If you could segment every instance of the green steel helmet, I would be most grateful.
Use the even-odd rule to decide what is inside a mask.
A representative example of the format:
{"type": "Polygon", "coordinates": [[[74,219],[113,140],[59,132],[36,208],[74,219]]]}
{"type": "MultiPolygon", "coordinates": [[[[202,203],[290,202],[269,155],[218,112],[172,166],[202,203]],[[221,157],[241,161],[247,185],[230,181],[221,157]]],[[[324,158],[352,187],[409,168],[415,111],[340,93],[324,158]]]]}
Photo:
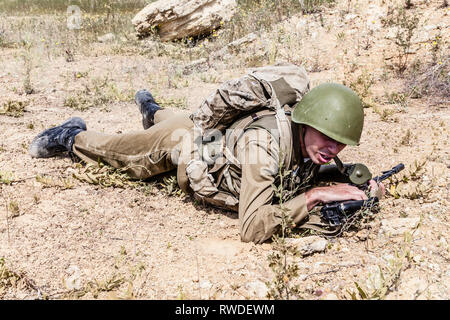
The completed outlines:
{"type": "Polygon", "coordinates": [[[343,85],[335,83],[325,83],[314,88],[303,97],[302,100],[295,105],[292,116],[292,121],[296,123],[308,125],[314,128],[329,137],[341,143],[349,145],[357,145],[360,139],[363,127],[364,115],[362,104],[360,99],[355,92],[343,85]]]}

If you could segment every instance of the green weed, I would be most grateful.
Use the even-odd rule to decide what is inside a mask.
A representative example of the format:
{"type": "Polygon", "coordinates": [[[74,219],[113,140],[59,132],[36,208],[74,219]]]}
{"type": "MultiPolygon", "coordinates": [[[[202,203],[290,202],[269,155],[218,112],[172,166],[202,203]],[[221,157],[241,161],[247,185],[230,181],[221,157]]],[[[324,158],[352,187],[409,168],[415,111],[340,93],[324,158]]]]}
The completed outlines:
{"type": "Polygon", "coordinates": [[[83,182],[101,186],[104,187],[125,188],[127,187],[134,188],[138,188],[143,186],[143,181],[136,181],[132,180],[128,174],[124,172],[126,170],[119,170],[99,162],[97,165],[91,164],[87,164],[84,166],[80,164],[75,164],[75,170],[72,170],[72,175],[74,178],[83,182]]]}
{"type": "Polygon", "coordinates": [[[32,280],[28,278],[24,272],[16,272],[9,269],[6,265],[4,258],[0,258],[0,299],[5,295],[8,290],[12,288],[14,289],[18,288],[22,289],[29,290],[29,291],[34,290],[38,292],[38,298],[45,298],[46,295],[42,293],[32,280]]]}
{"type": "Polygon", "coordinates": [[[353,282],[357,291],[346,291],[352,300],[384,300],[389,293],[397,290],[402,272],[407,269],[410,268],[412,260],[411,250],[412,240],[412,235],[409,233],[405,233],[404,238],[404,242],[399,250],[395,250],[393,258],[388,261],[386,265],[382,266],[378,265],[378,270],[373,273],[369,274],[367,285],[364,286],[357,282],[353,282]]]}
{"type": "Polygon", "coordinates": [[[393,92],[389,94],[386,94],[386,97],[388,101],[388,103],[398,105],[401,107],[406,108],[408,105],[407,100],[407,96],[403,93],[393,92]]]}
{"type": "Polygon", "coordinates": [[[12,117],[21,117],[24,115],[25,109],[29,104],[29,102],[9,100],[4,103],[3,103],[1,108],[0,109],[0,115],[6,115],[12,117]]]}
{"type": "Polygon", "coordinates": [[[4,184],[9,185],[13,182],[14,182],[14,178],[12,173],[10,172],[4,172],[0,171],[0,184],[4,184]]]}
{"type": "Polygon", "coordinates": [[[420,199],[424,199],[428,198],[429,194],[433,188],[433,180],[426,182],[422,179],[425,173],[425,166],[428,160],[425,160],[422,162],[416,160],[410,167],[408,171],[402,176],[400,178],[392,177],[387,188],[388,193],[396,199],[403,198],[411,200],[420,199]]]}
{"type": "Polygon", "coordinates": [[[155,96],[155,99],[161,107],[178,108],[183,110],[188,108],[187,104],[187,100],[186,97],[179,98],[169,97],[164,97],[156,93],[155,92],[154,98],[155,96]]]}
{"type": "MultiPolygon", "coordinates": [[[[364,109],[365,108],[371,107],[373,104],[373,102],[370,96],[371,96],[371,92],[370,90],[372,86],[375,82],[375,80],[371,74],[365,70],[357,77],[356,81],[352,81],[348,84],[350,88],[354,90],[358,95],[361,98],[364,109]]],[[[344,81],[344,84],[347,84],[347,81],[344,81]]]]}
{"type": "Polygon", "coordinates": [[[57,187],[63,189],[61,190],[72,189],[75,187],[73,179],[69,178],[58,177],[56,178],[49,176],[43,176],[37,175],[36,177],[36,181],[40,183],[45,187],[57,187]]]}
{"type": "Polygon", "coordinates": [[[15,217],[19,216],[20,212],[19,205],[17,201],[10,201],[8,204],[8,209],[11,214],[11,217],[15,217]]]}
{"type": "Polygon", "coordinates": [[[397,60],[393,66],[396,71],[401,75],[408,67],[408,62],[411,49],[413,44],[412,39],[414,35],[419,24],[419,17],[416,15],[407,13],[406,9],[402,7],[398,7],[397,9],[391,10],[386,18],[382,20],[383,24],[386,26],[391,26],[396,27],[396,32],[395,37],[391,40],[396,46],[399,53],[396,58],[397,60]]]}
{"type": "Polygon", "coordinates": [[[224,32],[222,37],[226,38],[226,42],[231,42],[253,32],[258,32],[268,30],[275,24],[298,13],[311,13],[320,11],[322,6],[327,5],[329,6],[334,4],[334,0],[280,0],[276,1],[268,0],[239,0],[237,9],[235,14],[230,22],[223,26],[224,32]]]}
{"type": "Polygon", "coordinates": [[[160,184],[164,191],[168,196],[180,196],[180,197],[184,196],[184,194],[180,187],[179,187],[176,176],[168,176],[170,177],[165,177],[163,178],[163,182],[160,184]]]}
{"type": "Polygon", "coordinates": [[[278,175],[279,181],[279,186],[273,185],[274,192],[279,201],[280,212],[281,216],[281,223],[279,233],[274,235],[272,244],[273,252],[268,255],[269,266],[272,270],[274,274],[274,279],[270,282],[265,282],[268,289],[267,297],[270,299],[280,299],[287,300],[300,297],[300,286],[293,283],[299,275],[298,273],[299,269],[298,264],[291,260],[294,258],[300,256],[296,246],[289,243],[285,240],[291,236],[294,225],[288,213],[289,210],[285,207],[284,202],[286,196],[284,187],[285,181],[290,175],[290,171],[284,170],[280,162],[278,175]]]}
{"type": "MultiPolygon", "coordinates": [[[[132,90],[119,90],[114,83],[110,82],[109,77],[99,78],[93,79],[91,85],[85,85],[85,89],[65,99],[63,105],[66,107],[81,111],[85,111],[94,107],[101,107],[111,103],[119,101],[123,102],[132,100],[134,96],[132,90]]],[[[86,75],[82,73],[76,73],[74,77],[80,78],[86,75]]]]}
{"type": "Polygon", "coordinates": [[[21,0],[9,0],[0,2],[0,12],[11,13],[41,14],[46,13],[66,13],[69,5],[78,5],[83,12],[92,13],[102,13],[107,14],[113,11],[124,12],[136,12],[144,7],[148,3],[152,0],[75,0],[71,1],[63,0],[33,0],[32,2],[28,2],[21,0]]]}

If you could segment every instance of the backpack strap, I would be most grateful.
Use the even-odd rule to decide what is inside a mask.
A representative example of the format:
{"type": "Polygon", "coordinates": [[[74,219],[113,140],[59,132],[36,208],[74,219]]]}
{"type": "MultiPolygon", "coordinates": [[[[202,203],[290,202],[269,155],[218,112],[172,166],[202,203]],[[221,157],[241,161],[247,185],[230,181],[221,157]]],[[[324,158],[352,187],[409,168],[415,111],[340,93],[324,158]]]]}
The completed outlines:
{"type": "MultiPolygon", "coordinates": [[[[282,108],[281,108],[276,111],[268,110],[263,110],[252,114],[244,118],[238,122],[229,135],[225,139],[223,149],[224,156],[228,162],[241,169],[241,165],[235,154],[235,149],[238,141],[249,127],[256,121],[264,117],[275,116],[277,123],[277,127],[280,133],[279,137],[280,143],[280,149],[282,152],[284,168],[288,168],[291,162],[293,142],[292,140],[291,125],[289,120],[285,114],[290,112],[282,108]]],[[[213,172],[218,171],[217,162],[209,172],[213,172]]],[[[223,163],[218,165],[223,167],[223,163]]]]}
{"type": "Polygon", "coordinates": [[[284,159],[283,163],[285,168],[288,169],[291,162],[293,151],[293,140],[292,133],[291,124],[285,113],[284,109],[281,108],[277,110],[276,117],[278,126],[280,133],[280,150],[284,159]]]}

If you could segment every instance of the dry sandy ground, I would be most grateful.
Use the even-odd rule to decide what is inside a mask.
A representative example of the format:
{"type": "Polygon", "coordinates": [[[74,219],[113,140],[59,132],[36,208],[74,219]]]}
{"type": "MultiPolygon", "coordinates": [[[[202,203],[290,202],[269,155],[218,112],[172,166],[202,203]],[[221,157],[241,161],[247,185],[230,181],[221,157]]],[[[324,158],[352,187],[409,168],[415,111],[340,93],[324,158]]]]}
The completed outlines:
{"type": "MultiPolygon", "coordinates": [[[[211,57],[209,69],[174,78],[173,71],[190,62],[186,58],[179,60],[148,49],[153,42],[133,43],[133,49],[147,53],[113,52],[110,44],[91,44],[90,54],[77,54],[74,62],[67,62],[64,56],[49,57],[37,51],[31,77],[35,93],[27,95],[22,92],[25,70],[20,48],[2,48],[0,52],[0,104],[10,100],[28,102],[24,115],[17,118],[0,114],[0,171],[4,177],[9,171],[17,182],[1,184],[0,223],[0,257],[4,258],[6,268],[22,278],[18,285],[12,285],[0,277],[0,296],[4,299],[126,298],[149,299],[265,299],[266,283],[274,278],[266,257],[272,250],[271,243],[259,245],[240,242],[237,214],[198,206],[189,197],[169,196],[160,188],[154,187],[147,193],[130,188],[107,188],[79,181],[70,176],[75,164],[67,157],[48,159],[33,159],[26,153],[29,143],[37,133],[72,116],[80,116],[88,123],[88,129],[109,133],[128,132],[141,129],[140,118],[136,105],[130,98],[113,100],[100,107],[92,107],[85,111],[79,111],[63,106],[65,98],[92,84],[92,79],[107,77],[119,92],[132,92],[145,87],[162,97],[185,99],[188,109],[194,110],[206,95],[222,81],[246,74],[248,56],[259,55],[266,42],[290,33],[298,37],[295,42],[277,41],[278,56],[272,61],[265,59],[264,63],[285,60],[293,50],[310,72],[313,85],[330,80],[351,82],[365,70],[375,79],[369,96],[382,109],[365,108],[366,120],[361,145],[345,149],[341,158],[346,162],[363,162],[376,174],[401,162],[411,171],[416,161],[426,161],[420,180],[408,183],[411,189],[418,184],[428,190],[416,196],[386,197],[378,214],[365,230],[346,233],[340,238],[328,239],[326,251],[295,259],[301,275],[292,281],[301,285],[301,297],[308,299],[348,299],[355,290],[355,281],[368,292],[387,285],[388,279],[398,277],[389,283],[388,299],[450,299],[449,236],[449,158],[448,135],[450,114],[448,100],[407,99],[407,107],[383,101],[385,92],[400,92],[404,80],[386,72],[383,56],[391,54],[395,49],[385,37],[389,30],[382,28],[370,33],[370,47],[366,50],[357,46],[368,36],[367,20],[369,7],[353,7],[344,16],[339,5],[322,17],[331,28],[321,27],[316,15],[294,18],[272,34],[273,38],[263,37],[240,53],[211,57]],[[36,181],[37,175],[50,177],[57,186],[36,181]],[[58,177],[66,177],[72,188],[63,187],[58,177]],[[205,81],[207,74],[214,74],[214,80],[205,81]],[[380,267],[386,279],[380,279],[380,267]],[[393,111],[381,116],[384,109],[393,111]],[[411,237],[405,240],[404,231],[411,237]],[[305,31],[303,20],[309,27],[305,31]]],[[[435,36],[439,26],[444,39],[449,26],[448,8],[438,9],[440,2],[431,1],[415,8],[422,18],[418,31],[427,41],[435,36]]],[[[429,59],[429,52],[419,38],[414,58],[429,59]]],[[[448,55],[448,38],[442,44],[448,55]]],[[[372,2],[385,10],[380,2],[372,2]]]]}

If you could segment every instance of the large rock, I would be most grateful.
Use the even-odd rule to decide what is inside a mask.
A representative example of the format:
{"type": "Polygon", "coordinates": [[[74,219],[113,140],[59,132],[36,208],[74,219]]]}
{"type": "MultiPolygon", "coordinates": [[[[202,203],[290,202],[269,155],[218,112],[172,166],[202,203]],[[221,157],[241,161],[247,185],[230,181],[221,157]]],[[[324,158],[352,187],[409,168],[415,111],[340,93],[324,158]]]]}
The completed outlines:
{"type": "Polygon", "coordinates": [[[321,252],[325,251],[327,246],[328,242],[327,240],[318,236],[307,236],[309,237],[296,238],[292,238],[286,239],[287,244],[292,245],[297,247],[297,249],[302,256],[307,256],[317,252],[321,252]]]}
{"type": "Polygon", "coordinates": [[[381,221],[380,234],[385,234],[393,236],[403,235],[405,232],[409,232],[418,227],[420,220],[418,216],[413,218],[403,218],[385,219],[381,221]]]}
{"type": "Polygon", "coordinates": [[[159,35],[162,41],[168,41],[207,34],[220,27],[222,23],[230,20],[237,5],[236,0],[159,0],[148,5],[136,15],[132,21],[139,37],[145,37],[154,31],[159,35]]]}

